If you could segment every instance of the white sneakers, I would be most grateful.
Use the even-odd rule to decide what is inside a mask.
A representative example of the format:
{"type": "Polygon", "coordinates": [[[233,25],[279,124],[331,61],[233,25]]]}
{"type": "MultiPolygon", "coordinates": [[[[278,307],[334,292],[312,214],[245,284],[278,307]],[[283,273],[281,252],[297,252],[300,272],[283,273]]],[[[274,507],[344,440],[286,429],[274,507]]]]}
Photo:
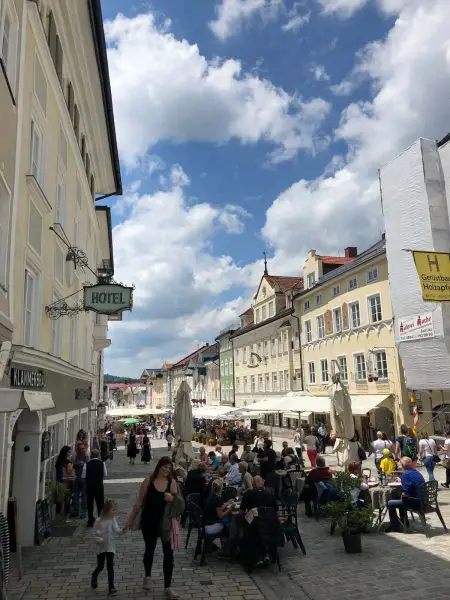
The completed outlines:
{"type": "Polygon", "coordinates": [[[165,598],[169,600],[175,600],[179,599],[179,595],[174,592],[171,588],[166,588],[165,591],[165,598]]]}
{"type": "Polygon", "coordinates": [[[144,577],[143,585],[143,589],[146,591],[147,591],[151,590],[151,586],[150,577],[144,577]]]}

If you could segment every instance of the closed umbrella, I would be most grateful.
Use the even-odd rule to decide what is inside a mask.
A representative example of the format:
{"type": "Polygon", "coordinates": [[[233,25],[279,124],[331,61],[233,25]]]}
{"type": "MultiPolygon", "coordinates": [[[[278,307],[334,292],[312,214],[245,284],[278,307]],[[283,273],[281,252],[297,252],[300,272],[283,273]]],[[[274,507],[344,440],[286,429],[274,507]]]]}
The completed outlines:
{"type": "Polygon", "coordinates": [[[192,446],[193,430],[193,415],[190,395],[191,390],[187,382],[183,381],[180,386],[177,392],[175,404],[175,408],[173,418],[173,422],[175,433],[176,446],[177,450],[175,459],[176,463],[183,459],[189,462],[194,459],[194,454],[192,446]]]}
{"type": "Polygon", "coordinates": [[[349,452],[349,441],[354,435],[354,427],[350,396],[347,387],[341,383],[339,375],[337,373],[333,378],[333,383],[329,386],[330,406],[330,414],[331,426],[336,435],[336,443],[332,451],[337,454],[338,460],[338,464],[345,466],[348,464],[349,452]]]}

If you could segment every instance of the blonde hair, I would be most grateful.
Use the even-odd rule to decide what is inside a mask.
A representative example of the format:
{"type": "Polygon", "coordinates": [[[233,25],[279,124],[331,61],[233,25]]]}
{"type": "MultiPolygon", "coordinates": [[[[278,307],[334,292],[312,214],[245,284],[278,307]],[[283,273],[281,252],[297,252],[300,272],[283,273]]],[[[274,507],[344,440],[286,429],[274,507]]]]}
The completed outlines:
{"type": "Polygon", "coordinates": [[[216,479],[212,482],[211,487],[212,491],[216,493],[216,494],[220,496],[222,492],[223,488],[223,481],[220,479],[216,479]]]}
{"type": "Polygon", "coordinates": [[[116,502],[113,500],[109,499],[104,502],[104,503],[100,518],[102,519],[106,519],[110,517],[110,513],[116,508],[116,502]]]}
{"type": "Polygon", "coordinates": [[[377,438],[382,439],[383,437],[383,432],[381,431],[377,431],[377,438]]]}

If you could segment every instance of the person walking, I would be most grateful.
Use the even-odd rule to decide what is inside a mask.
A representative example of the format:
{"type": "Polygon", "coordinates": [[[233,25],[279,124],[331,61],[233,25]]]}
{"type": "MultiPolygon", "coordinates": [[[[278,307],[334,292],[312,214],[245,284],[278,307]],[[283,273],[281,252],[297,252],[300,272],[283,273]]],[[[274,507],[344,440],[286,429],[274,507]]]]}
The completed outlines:
{"type": "Polygon", "coordinates": [[[436,444],[434,439],[430,439],[427,432],[422,432],[420,441],[419,442],[419,455],[428,474],[429,481],[435,481],[434,470],[436,463],[441,461],[439,457],[438,457],[436,444]]]}
{"type": "Polygon", "coordinates": [[[98,586],[98,576],[104,569],[106,561],[108,580],[109,596],[117,596],[117,592],[114,582],[114,559],[116,550],[115,543],[115,538],[118,533],[124,532],[119,526],[115,518],[116,510],[116,503],[111,500],[106,500],[103,507],[100,517],[95,522],[93,531],[97,549],[97,566],[93,572],[91,578],[91,587],[95,590],[98,586]]]}
{"type": "Polygon", "coordinates": [[[380,463],[383,457],[383,451],[386,449],[391,450],[392,446],[392,442],[388,440],[383,439],[384,435],[382,431],[378,431],[376,435],[377,435],[377,439],[371,444],[374,452],[374,458],[375,466],[378,472],[380,471],[380,463]]]}
{"type": "Polygon", "coordinates": [[[73,493],[72,514],[75,517],[84,518],[87,508],[87,504],[85,479],[83,477],[83,470],[89,458],[83,443],[78,443],[74,463],[73,493]]]}
{"type": "Polygon", "coordinates": [[[95,521],[93,512],[94,508],[94,500],[96,505],[98,515],[100,516],[104,503],[104,479],[107,475],[107,471],[105,463],[100,460],[98,450],[92,450],[91,455],[91,459],[84,465],[83,469],[82,476],[85,481],[88,517],[87,527],[93,527],[95,521]]]}
{"type": "Polygon", "coordinates": [[[169,451],[171,450],[174,439],[174,434],[173,429],[169,426],[166,433],[166,439],[169,451]]]}
{"type": "Polygon", "coordinates": [[[311,427],[307,436],[306,435],[304,440],[307,450],[307,455],[309,460],[311,464],[311,468],[316,468],[316,460],[318,453],[319,445],[319,441],[316,435],[315,427],[311,427]]]}
{"type": "Polygon", "coordinates": [[[446,439],[444,443],[440,449],[445,451],[445,455],[443,463],[446,473],[446,482],[441,484],[443,487],[448,488],[450,487],[450,430],[446,434],[446,439]]]}
{"type": "Polygon", "coordinates": [[[139,525],[145,542],[145,551],[143,559],[145,573],[143,588],[147,591],[151,589],[151,584],[150,580],[155,550],[158,538],[161,538],[163,550],[163,566],[165,598],[171,600],[179,598],[172,588],[172,579],[174,564],[174,558],[173,551],[176,544],[171,542],[171,535],[177,531],[178,521],[183,513],[185,505],[182,497],[178,492],[177,484],[173,476],[173,465],[171,459],[166,456],[159,460],[154,471],[151,476],[145,479],[141,485],[137,502],[134,506],[126,523],[125,529],[130,529],[141,511],[140,521],[139,525]]]}
{"type": "Polygon", "coordinates": [[[58,513],[63,512],[65,519],[69,518],[73,489],[73,473],[72,452],[70,446],[67,445],[62,447],[55,463],[56,479],[57,483],[62,483],[66,485],[68,489],[63,505],[56,505],[56,511],[58,513]]]}
{"type": "Polygon", "coordinates": [[[300,427],[301,428],[297,428],[293,436],[294,446],[296,452],[301,464],[303,461],[302,453],[303,449],[302,443],[303,444],[304,433],[302,428],[300,427]]]}
{"type": "Polygon", "coordinates": [[[151,458],[151,446],[149,437],[148,436],[146,432],[143,438],[142,446],[141,461],[146,465],[150,462],[151,458]]]}
{"type": "Polygon", "coordinates": [[[127,457],[129,458],[129,462],[130,466],[135,464],[135,459],[138,453],[137,448],[136,434],[134,429],[132,429],[130,433],[127,448],[127,457]]]}

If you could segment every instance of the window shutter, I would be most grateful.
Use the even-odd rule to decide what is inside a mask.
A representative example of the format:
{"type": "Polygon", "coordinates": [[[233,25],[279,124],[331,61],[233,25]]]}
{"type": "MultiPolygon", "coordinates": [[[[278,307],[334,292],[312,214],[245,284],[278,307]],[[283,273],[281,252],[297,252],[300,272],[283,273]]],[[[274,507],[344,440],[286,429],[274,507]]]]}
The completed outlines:
{"type": "Polygon", "coordinates": [[[61,85],[63,84],[63,52],[59,36],[56,36],[56,59],[55,66],[57,75],[61,85]]]}
{"type": "Polygon", "coordinates": [[[78,106],[75,103],[74,107],[73,116],[73,124],[75,135],[78,143],[79,137],[79,127],[80,119],[78,106]]]}
{"type": "Polygon", "coordinates": [[[57,38],[56,25],[53,14],[50,10],[48,17],[48,41],[49,47],[53,62],[56,68],[57,60],[57,38]]]}
{"type": "Polygon", "coordinates": [[[332,315],[331,310],[327,310],[329,311],[326,311],[324,316],[325,326],[325,335],[329,335],[333,333],[333,326],[332,315]]]}
{"type": "Polygon", "coordinates": [[[343,330],[347,330],[349,327],[349,316],[348,305],[349,304],[345,303],[342,306],[342,326],[343,330]]]}
{"type": "Polygon", "coordinates": [[[69,114],[72,122],[73,122],[74,118],[74,93],[72,84],[69,81],[67,88],[67,105],[69,114]]]}

